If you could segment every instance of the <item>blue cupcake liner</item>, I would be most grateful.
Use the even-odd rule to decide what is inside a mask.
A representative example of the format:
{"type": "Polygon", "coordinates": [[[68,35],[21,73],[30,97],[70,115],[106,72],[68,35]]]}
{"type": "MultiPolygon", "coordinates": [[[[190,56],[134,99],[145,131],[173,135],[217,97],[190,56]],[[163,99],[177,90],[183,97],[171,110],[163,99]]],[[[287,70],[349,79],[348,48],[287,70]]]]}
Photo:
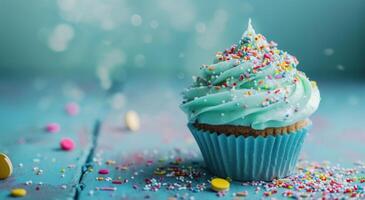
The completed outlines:
{"type": "Polygon", "coordinates": [[[249,136],[249,137],[221,134],[200,130],[196,128],[189,122],[188,126],[196,140],[208,169],[215,175],[224,178],[229,177],[235,180],[244,181],[256,181],[254,180],[269,181],[278,178],[282,178],[293,174],[304,139],[308,131],[309,126],[299,130],[282,135],[265,137],[261,136],[255,137],[249,136]]]}

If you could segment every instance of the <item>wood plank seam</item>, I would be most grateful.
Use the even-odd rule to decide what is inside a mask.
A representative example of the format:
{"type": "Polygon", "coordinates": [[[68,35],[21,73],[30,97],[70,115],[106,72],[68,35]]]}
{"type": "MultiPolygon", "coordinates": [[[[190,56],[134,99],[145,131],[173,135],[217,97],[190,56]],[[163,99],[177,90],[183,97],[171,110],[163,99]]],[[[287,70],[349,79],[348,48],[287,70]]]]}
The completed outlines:
{"type": "Polygon", "coordinates": [[[84,176],[87,173],[88,167],[92,165],[92,163],[94,155],[95,148],[97,147],[97,143],[100,131],[100,124],[101,124],[99,120],[96,120],[92,134],[92,145],[88,153],[87,159],[86,159],[84,164],[81,168],[81,174],[77,185],[75,194],[73,199],[77,200],[80,198],[80,194],[84,188],[85,187],[82,183],[84,176]]]}

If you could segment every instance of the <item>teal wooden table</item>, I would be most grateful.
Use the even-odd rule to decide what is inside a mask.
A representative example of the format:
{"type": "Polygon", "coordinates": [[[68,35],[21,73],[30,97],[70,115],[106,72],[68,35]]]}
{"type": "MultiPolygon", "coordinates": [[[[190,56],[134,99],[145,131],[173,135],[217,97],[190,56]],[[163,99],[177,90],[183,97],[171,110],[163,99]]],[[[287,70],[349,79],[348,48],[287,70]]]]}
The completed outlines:
{"type": "MultiPolygon", "coordinates": [[[[111,91],[102,91],[97,84],[90,82],[72,82],[61,80],[39,79],[35,80],[0,80],[0,151],[8,155],[14,166],[14,174],[6,180],[0,180],[0,199],[14,198],[9,195],[12,188],[24,188],[28,192],[24,199],[216,199],[240,199],[235,194],[247,190],[249,199],[274,198],[285,198],[282,194],[284,190],[279,189],[276,194],[265,194],[265,187],[259,190],[257,186],[232,181],[230,191],[219,197],[210,188],[209,181],[213,176],[206,169],[196,143],[187,129],[185,115],[178,109],[181,99],[180,92],[187,85],[184,81],[180,82],[164,80],[145,80],[133,79],[111,91]],[[136,132],[130,132],[125,126],[123,116],[129,109],[139,112],[142,127],[136,132]],[[77,147],[72,151],[62,151],[59,146],[61,138],[73,138],[77,147]],[[75,116],[68,116],[64,109],[68,102],[77,102],[80,106],[80,113],[75,116]],[[57,133],[47,133],[44,128],[49,122],[58,122],[61,126],[61,131],[57,133]],[[110,172],[104,175],[98,173],[101,168],[110,172]],[[116,96],[115,91],[120,91],[116,96]]],[[[301,156],[305,160],[318,162],[329,161],[332,166],[340,165],[349,169],[354,167],[353,163],[365,160],[365,129],[364,125],[365,97],[365,83],[351,83],[339,84],[319,81],[322,99],[319,111],[312,118],[314,124],[312,130],[306,139],[301,156]]],[[[364,171],[359,170],[358,176],[364,171]]],[[[361,182],[358,187],[364,187],[361,182]]]]}

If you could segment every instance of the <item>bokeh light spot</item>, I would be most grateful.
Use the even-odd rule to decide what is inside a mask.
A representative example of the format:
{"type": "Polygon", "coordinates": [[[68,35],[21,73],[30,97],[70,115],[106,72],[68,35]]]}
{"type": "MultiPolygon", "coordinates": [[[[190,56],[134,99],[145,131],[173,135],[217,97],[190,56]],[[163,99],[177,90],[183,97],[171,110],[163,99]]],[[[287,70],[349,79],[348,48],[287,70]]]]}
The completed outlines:
{"type": "Polygon", "coordinates": [[[66,24],[60,24],[56,26],[50,35],[48,39],[48,47],[52,50],[56,52],[60,52],[64,51],[68,48],[69,42],[73,39],[74,35],[74,30],[70,25],[66,24]]]}
{"type": "Polygon", "coordinates": [[[136,14],[134,14],[133,16],[132,14],[131,20],[131,24],[134,26],[140,26],[142,23],[142,17],[140,15],[136,14]]]}

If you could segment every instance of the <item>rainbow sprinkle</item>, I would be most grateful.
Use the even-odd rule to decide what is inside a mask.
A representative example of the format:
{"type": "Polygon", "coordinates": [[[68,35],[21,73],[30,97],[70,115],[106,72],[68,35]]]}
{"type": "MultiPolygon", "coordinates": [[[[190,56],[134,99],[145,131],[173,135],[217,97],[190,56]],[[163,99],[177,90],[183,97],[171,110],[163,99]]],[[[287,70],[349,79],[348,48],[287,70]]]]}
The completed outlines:
{"type": "MultiPolygon", "coordinates": [[[[287,178],[277,179],[270,182],[257,181],[251,182],[231,182],[232,191],[215,192],[217,198],[232,196],[236,198],[243,197],[263,197],[278,198],[283,197],[297,199],[332,199],[365,198],[365,163],[361,162],[357,162],[350,168],[341,167],[339,164],[332,165],[328,162],[310,162],[301,160],[298,164],[296,174],[287,178]]],[[[185,195],[189,194],[187,199],[194,199],[194,194],[203,192],[208,194],[215,193],[210,188],[210,181],[214,176],[207,172],[205,166],[200,162],[195,162],[196,154],[190,153],[186,154],[168,152],[171,153],[162,159],[159,155],[139,155],[137,159],[145,162],[122,164],[114,162],[106,164],[106,167],[111,167],[121,172],[126,179],[106,177],[98,181],[111,181],[113,185],[120,187],[132,187],[134,190],[144,192],[175,192],[174,198],[183,199],[181,194],[185,195]],[[195,155],[193,157],[188,155],[195,155]]],[[[99,187],[94,191],[115,191],[118,187],[99,187]]],[[[97,176],[97,172],[93,172],[97,176]]]]}

